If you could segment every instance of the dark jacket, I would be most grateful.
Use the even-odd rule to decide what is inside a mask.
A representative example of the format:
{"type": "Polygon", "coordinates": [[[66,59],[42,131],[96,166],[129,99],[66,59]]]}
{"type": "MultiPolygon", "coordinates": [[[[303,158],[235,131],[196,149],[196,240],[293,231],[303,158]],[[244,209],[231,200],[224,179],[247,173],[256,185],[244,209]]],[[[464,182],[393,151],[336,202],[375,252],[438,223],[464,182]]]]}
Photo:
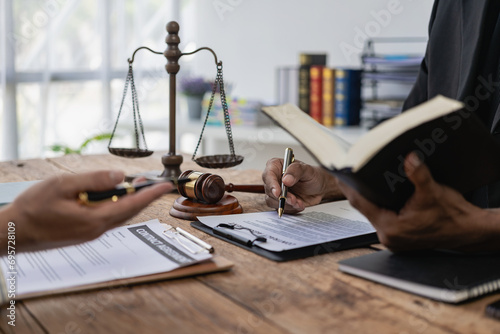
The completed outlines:
{"type": "MultiPolygon", "coordinates": [[[[436,0],[433,8],[429,25],[429,39],[425,56],[416,82],[404,105],[404,109],[408,109],[425,101],[439,94],[462,101],[469,111],[477,113],[494,135],[498,135],[500,115],[498,104],[493,105],[490,99],[495,89],[500,90],[500,84],[497,78],[497,65],[498,59],[491,59],[493,53],[491,47],[495,48],[497,43],[500,48],[500,39],[495,39],[494,28],[498,18],[498,12],[492,13],[491,6],[496,6],[500,1],[496,4],[486,0],[436,0]]],[[[493,184],[466,195],[468,200],[482,207],[500,206],[500,184],[493,184]]]]}

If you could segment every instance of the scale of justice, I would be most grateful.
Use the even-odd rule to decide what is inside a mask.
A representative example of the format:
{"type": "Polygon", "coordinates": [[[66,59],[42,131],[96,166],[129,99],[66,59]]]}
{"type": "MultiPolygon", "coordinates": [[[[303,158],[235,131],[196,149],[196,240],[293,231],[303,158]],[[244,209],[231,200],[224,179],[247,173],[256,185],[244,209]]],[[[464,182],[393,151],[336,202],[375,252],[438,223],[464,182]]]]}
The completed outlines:
{"type": "Polygon", "coordinates": [[[155,54],[164,55],[167,60],[166,70],[169,75],[169,152],[161,157],[161,161],[164,167],[163,172],[159,175],[149,172],[128,177],[128,181],[139,176],[144,176],[151,180],[190,178],[189,182],[178,185],[178,190],[182,197],[177,198],[170,211],[171,215],[177,218],[195,220],[197,216],[231,214],[242,213],[243,209],[235,197],[224,193],[235,191],[258,193],[264,193],[264,185],[235,185],[231,183],[226,185],[221,177],[215,174],[198,172],[191,170],[181,172],[180,166],[183,161],[183,156],[176,153],[176,74],[180,71],[179,59],[183,56],[192,55],[203,50],[207,50],[213,54],[217,70],[215,81],[213,85],[207,112],[197,145],[191,159],[203,168],[228,168],[241,164],[243,156],[235,154],[230,120],[226,98],[222,70],[222,61],[218,60],[214,51],[207,47],[202,47],[192,52],[184,53],[179,50],[180,39],[178,34],[179,30],[179,24],[173,20],[167,24],[166,29],[168,34],[166,38],[167,49],[163,52],[154,51],[144,46],[137,48],[133,53],[132,57],[128,59],[129,67],[119,111],[108,146],[109,152],[114,155],[127,158],[137,158],[150,156],[153,152],[147,148],[142,121],[139,111],[139,105],[134,81],[132,65],[136,54],[139,50],[145,49],[155,54]],[[224,154],[195,157],[202,140],[203,134],[217,91],[219,92],[224,115],[224,124],[229,145],[230,154],[224,154]],[[136,148],[116,148],[111,146],[127,94],[129,85],[131,90],[136,148]],[[142,141],[144,148],[140,148],[142,141]]]}

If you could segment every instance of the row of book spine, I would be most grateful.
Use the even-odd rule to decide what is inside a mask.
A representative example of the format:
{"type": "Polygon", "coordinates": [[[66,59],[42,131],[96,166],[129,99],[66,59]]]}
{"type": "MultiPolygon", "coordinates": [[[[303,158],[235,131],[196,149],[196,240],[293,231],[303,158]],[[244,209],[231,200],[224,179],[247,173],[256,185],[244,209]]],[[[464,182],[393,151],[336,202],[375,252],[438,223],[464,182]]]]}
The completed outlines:
{"type": "Polygon", "coordinates": [[[326,126],[358,125],[360,120],[361,96],[361,70],[357,69],[331,68],[326,66],[326,55],[300,54],[300,66],[298,70],[298,105],[300,109],[307,113],[318,122],[326,126]]]}

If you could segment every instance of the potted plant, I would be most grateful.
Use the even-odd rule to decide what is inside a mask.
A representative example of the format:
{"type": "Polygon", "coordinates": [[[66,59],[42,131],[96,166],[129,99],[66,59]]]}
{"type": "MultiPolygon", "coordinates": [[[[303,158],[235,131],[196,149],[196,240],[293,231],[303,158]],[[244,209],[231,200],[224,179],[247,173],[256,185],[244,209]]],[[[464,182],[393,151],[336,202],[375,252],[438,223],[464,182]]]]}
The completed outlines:
{"type": "Polygon", "coordinates": [[[189,119],[200,119],[201,117],[202,103],[203,97],[206,92],[211,90],[211,83],[207,81],[201,77],[180,77],[180,91],[186,98],[188,109],[189,119]]]}

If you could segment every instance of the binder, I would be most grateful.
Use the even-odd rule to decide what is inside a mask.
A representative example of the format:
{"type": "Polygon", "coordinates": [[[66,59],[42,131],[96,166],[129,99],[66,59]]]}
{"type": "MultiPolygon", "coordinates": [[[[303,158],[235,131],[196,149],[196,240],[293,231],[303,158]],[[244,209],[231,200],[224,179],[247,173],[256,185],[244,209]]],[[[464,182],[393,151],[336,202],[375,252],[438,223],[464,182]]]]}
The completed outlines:
{"type": "Polygon", "coordinates": [[[268,250],[261,248],[253,243],[254,240],[243,240],[229,230],[225,231],[224,236],[216,230],[198,221],[193,222],[191,222],[191,226],[217,238],[252,252],[268,259],[279,262],[289,261],[293,260],[333,252],[353,248],[367,246],[371,244],[378,243],[378,239],[376,233],[372,233],[345,238],[329,242],[316,244],[314,245],[277,252],[268,250]]]}

